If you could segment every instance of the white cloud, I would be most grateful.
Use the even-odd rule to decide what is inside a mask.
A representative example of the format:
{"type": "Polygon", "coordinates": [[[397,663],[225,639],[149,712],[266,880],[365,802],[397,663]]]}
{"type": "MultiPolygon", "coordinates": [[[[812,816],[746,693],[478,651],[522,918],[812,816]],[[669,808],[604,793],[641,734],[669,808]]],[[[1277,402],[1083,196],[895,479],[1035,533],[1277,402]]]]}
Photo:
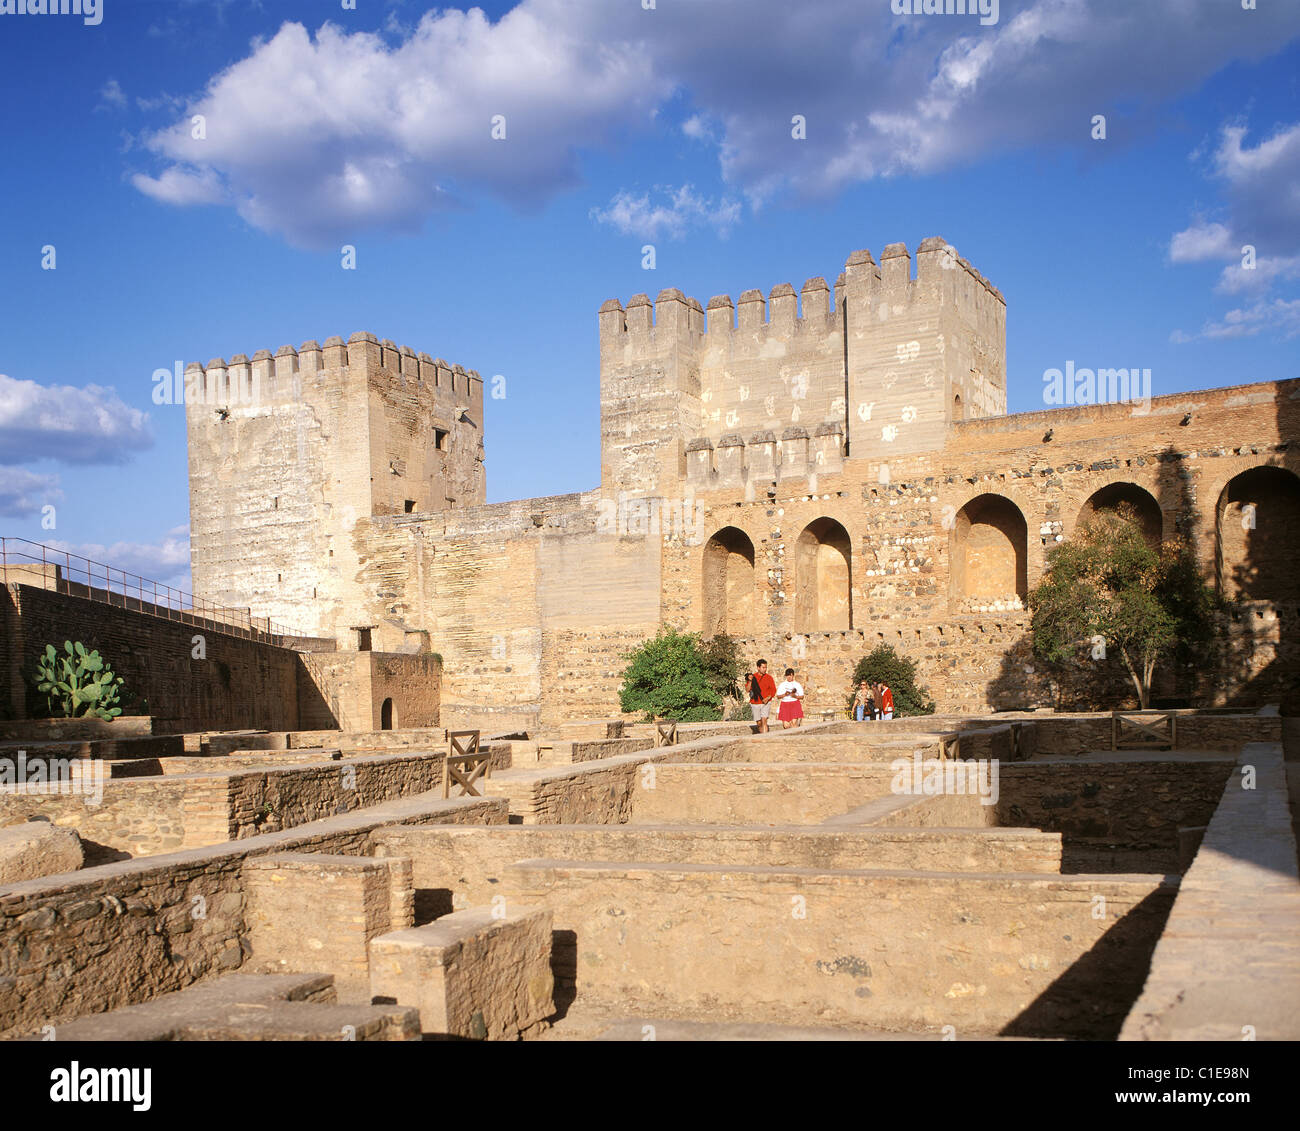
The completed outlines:
{"type": "MultiPolygon", "coordinates": [[[[46,544],[66,553],[112,567],[114,571],[119,570],[188,592],[190,555],[190,527],[186,524],[170,528],[158,542],[152,543],[121,541],[110,544],[51,541],[46,544]]],[[[110,574],[116,587],[116,574],[110,574]]]]}
{"type": "Polygon", "coordinates": [[[1208,223],[1198,222],[1190,227],[1174,235],[1172,239],[1169,252],[1170,260],[1175,263],[1196,262],[1207,260],[1222,260],[1240,254],[1240,245],[1236,243],[1229,229],[1221,223],[1208,223]]]}
{"type": "Polygon", "coordinates": [[[128,104],[128,100],[117,79],[111,77],[100,90],[100,101],[96,108],[98,110],[118,110],[125,109],[128,104]]]}
{"type": "Polygon", "coordinates": [[[124,463],[132,451],[148,448],[153,442],[147,413],[126,406],[113,389],[92,384],[81,388],[69,386],[44,386],[29,380],[19,380],[0,374],[0,463],[13,465],[47,458],[71,464],[124,463]]]}
{"type": "Polygon", "coordinates": [[[494,24],[478,11],[428,11],[410,36],[392,45],[382,36],[325,26],[314,36],[291,22],[209,83],[173,128],[154,134],[149,144],[165,169],[136,183],[164,201],[207,201],[214,189],[252,225],[299,242],[321,243],[370,227],[412,231],[434,210],[464,203],[485,190],[527,208],[576,183],[578,149],[603,145],[649,121],[671,96],[687,96],[691,110],[681,128],[687,136],[716,145],[723,178],[756,201],[784,192],[822,195],[863,179],[902,173],[935,173],[1024,146],[1087,145],[1092,114],[1141,113],[1200,84],[1231,61],[1263,59],[1300,34],[1300,5],[1268,5],[1247,13],[1221,0],[1031,0],[986,28],[974,17],[899,17],[885,1],[827,0],[809,6],[782,0],[713,0],[706,4],[662,4],[652,11],[607,0],[524,0],[494,24]],[[191,113],[208,116],[207,141],[189,139],[191,113]],[[490,140],[493,114],[507,116],[507,141],[490,140]],[[807,119],[806,140],[790,137],[794,113],[807,119]],[[1151,43],[1160,43],[1160,66],[1151,66],[1151,43]]]}
{"type": "Polygon", "coordinates": [[[1292,300],[1277,299],[1262,300],[1249,307],[1230,310],[1220,320],[1207,322],[1197,334],[1189,334],[1176,330],[1171,336],[1171,342],[1187,343],[1199,340],[1219,340],[1252,337],[1267,330],[1275,333],[1284,340],[1300,336],[1300,299],[1292,300]]]}
{"type": "MultiPolygon", "coordinates": [[[[1169,257],[1173,263],[1224,262],[1215,290],[1222,295],[1252,294],[1260,297],[1253,305],[1228,311],[1220,321],[1208,323],[1196,336],[1177,331],[1174,342],[1253,336],[1269,329],[1288,339],[1296,335],[1296,309],[1300,303],[1265,299],[1280,284],[1300,278],[1300,122],[1280,127],[1252,147],[1246,142],[1247,128],[1237,124],[1224,127],[1209,161],[1211,177],[1223,190],[1225,220],[1208,222],[1201,218],[1171,238],[1169,257]]],[[[1205,158],[1201,150],[1192,159],[1205,158]]]]}
{"type": "Polygon", "coordinates": [[[629,44],[592,42],[571,30],[569,18],[544,18],[546,4],[524,3],[493,25],[480,10],[428,12],[410,37],[391,48],[381,36],[324,25],[313,39],[301,24],[291,23],[213,80],[176,125],[151,136],[147,145],[168,163],[160,176],[137,175],[137,188],[173,203],[226,201],[256,228],[282,234],[294,243],[321,244],[369,228],[412,230],[431,213],[488,190],[526,208],[540,205],[557,190],[576,184],[578,147],[599,144],[640,110],[646,116],[668,87],[651,73],[649,58],[629,44]],[[206,139],[191,138],[191,115],[206,116],[206,139]],[[504,118],[505,139],[492,138],[495,117],[504,118]]]}
{"type": "Polygon", "coordinates": [[[11,517],[27,517],[40,512],[42,507],[63,497],[63,493],[59,488],[59,476],[38,474],[19,468],[0,466],[0,516],[11,517]]]}
{"type": "Polygon", "coordinates": [[[712,201],[697,194],[692,185],[686,184],[676,188],[656,186],[652,193],[637,195],[627,191],[619,192],[604,209],[592,209],[591,218],[615,228],[625,235],[654,240],[664,237],[680,240],[691,228],[710,227],[723,236],[741,219],[742,204],[735,200],[712,201]]]}

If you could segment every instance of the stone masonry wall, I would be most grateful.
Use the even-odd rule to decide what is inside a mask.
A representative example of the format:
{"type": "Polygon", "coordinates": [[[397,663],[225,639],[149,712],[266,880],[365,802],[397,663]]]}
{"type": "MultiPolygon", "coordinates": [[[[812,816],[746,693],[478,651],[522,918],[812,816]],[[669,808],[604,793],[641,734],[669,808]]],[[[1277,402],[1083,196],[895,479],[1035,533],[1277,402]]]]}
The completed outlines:
{"type": "Polygon", "coordinates": [[[0,887],[0,1037],[17,1035],[74,1018],[148,1000],[241,967],[248,955],[241,868],[248,856],[297,851],[366,855],[370,833],[377,825],[408,823],[497,823],[506,820],[505,805],[490,799],[467,798],[400,802],[226,845],[90,868],[68,875],[0,887]]]}

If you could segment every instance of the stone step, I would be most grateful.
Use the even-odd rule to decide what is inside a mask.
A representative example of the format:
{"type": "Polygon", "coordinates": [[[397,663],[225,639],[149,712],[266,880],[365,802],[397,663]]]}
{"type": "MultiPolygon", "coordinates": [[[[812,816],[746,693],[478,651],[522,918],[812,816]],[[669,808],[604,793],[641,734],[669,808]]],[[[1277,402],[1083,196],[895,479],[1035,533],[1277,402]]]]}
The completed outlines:
{"type": "MultiPolygon", "coordinates": [[[[53,1039],[68,1041],[340,1040],[419,1040],[417,1011],[388,1005],[337,1004],[332,976],[319,974],[279,975],[234,974],[160,997],[151,1001],[79,1019],[54,1027],[53,1039]]],[[[35,1041],[49,1039],[51,1033],[47,1029],[22,1039],[35,1041]]]]}
{"type": "Polygon", "coordinates": [[[371,999],[417,1007],[423,1033],[443,1039],[511,1040],[539,1035],[554,1011],[551,965],[552,917],[550,910],[517,906],[507,908],[503,900],[492,905],[455,912],[424,926],[390,932],[369,941],[371,999]]]}

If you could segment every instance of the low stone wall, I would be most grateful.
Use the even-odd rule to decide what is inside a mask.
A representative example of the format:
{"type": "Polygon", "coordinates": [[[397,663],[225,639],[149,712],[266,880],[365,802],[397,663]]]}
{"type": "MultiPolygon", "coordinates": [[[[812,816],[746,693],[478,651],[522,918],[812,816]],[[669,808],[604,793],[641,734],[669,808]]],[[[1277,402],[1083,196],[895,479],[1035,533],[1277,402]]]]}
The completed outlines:
{"type": "Polygon", "coordinates": [[[1233,762],[1171,757],[1119,760],[1113,755],[1104,759],[1003,765],[999,776],[1000,794],[996,809],[1000,826],[1029,827],[1059,832],[1064,835],[1067,871],[1073,849],[1093,844],[1118,846],[1131,850],[1157,849],[1177,853],[1179,827],[1206,825],[1219,799],[1233,762]]]}
{"type": "Polygon", "coordinates": [[[469,798],[448,800],[425,795],[231,844],[85,869],[75,873],[0,887],[0,1037],[26,1033],[79,1016],[147,1000],[241,967],[249,953],[241,873],[245,858],[280,852],[368,853],[370,833],[381,824],[502,823],[507,815],[500,800],[469,798]]]}
{"type": "Polygon", "coordinates": [[[736,760],[752,763],[784,763],[807,762],[832,763],[887,763],[898,758],[909,758],[918,750],[924,758],[939,757],[939,734],[919,733],[913,734],[856,733],[840,735],[782,735],[756,736],[742,741],[734,748],[739,756],[736,760]]]}
{"type": "Polygon", "coordinates": [[[91,739],[104,739],[148,736],[153,733],[151,716],[146,715],[124,715],[110,721],[92,717],[41,719],[0,720],[0,741],[34,742],[53,741],[83,741],[91,739]]]}
{"type": "Polygon", "coordinates": [[[540,859],[507,866],[499,888],[507,903],[550,907],[554,914],[557,982],[590,1008],[655,1017],[705,1016],[711,1020],[915,1030],[954,1026],[958,1036],[985,1034],[1112,1039],[1139,991],[1177,883],[1154,876],[1028,877],[962,873],[942,875],[676,864],[609,865],[540,859]],[[1105,898],[1105,918],[1093,918],[1097,895],[1105,898]]]}
{"type": "Polygon", "coordinates": [[[167,736],[128,736],[81,740],[2,743],[0,747],[0,759],[16,760],[21,751],[29,763],[35,758],[92,759],[160,758],[183,755],[185,751],[184,740],[180,735],[167,736]]]}
{"type": "MultiPolygon", "coordinates": [[[[75,829],[83,840],[87,863],[95,864],[220,843],[289,828],[358,808],[436,789],[442,785],[443,755],[410,753],[351,757],[344,760],[247,769],[214,767],[209,772],[105,780],[102,801],[76,794],[0,794],[0,820],[7,824],[41,815],[57,825],[75,829]]],[[[509,767],[509,749],[504,746],[490,748],[494,770],[509,767]]]]}
{"type": "Polygon", "coordinates": [[[1155,950],[1144,990],[1125,1022],[1120,1040],[1300,1040],[1300,874],[1281,745],[1260,743],[1244,748],[1236,771],[1229,777],[1193,862],[1184,877],[1165,930],[1155,950]],[[1254,768],[1254,788],[1245,788],[1244,768],[1254,768]]]}
{"type": "MultiPolygon", "coordinates": [[[[940,715],[918,716],[870,724],[835,724],[841,732],[851,726],[879,728],[882,733],[947,732],[966,733],[1015,723],[1032,724],[1034,729],[1028,733],[1022,730],[1022,750],[1027,740],[1033,744],[1026,752],[1048,755],[1079,755],[1112,749],[1112,716],[1108,713],[1058,713],[1042,711],[1021,713],[1006,712],[986,717],[940,715]]],[[[1235,755],[1246,743],[1281,741],[1281,718],[1275,713],[1266,709],[1258,712],[1239,713],[1176,711],[1177,748],[1181,750],[1221,750],[1235,755]]]]}
{"type": "Polygon", "coordinates": [[[704,762],[727,757],[735,742],[729,738],[699,740],[689,744],[612,757],[567,768],[547,768],[532,770],[513,770],[490,779],[485,783],[484,794],[509,798],[511,821],[526,824],[570,823],[575,824],[626,823],[632,811],[632,800],[642,768],[650,763],[661,765],[670,760],[704,762]]]}
{"type": "Polygon", "coordinates": [[[290,732],[287,736],[288,749],[321,747],[343,749],[413,749],[446,753],[448,748],[446,733],[441,726],[395,730],[355,731],[323,730],[290,732]]]}
{"type": "Polygon", "coordinates": [[[774,823],[783,824],[815,824],[890,794],[894,774],[887,764],[871,763],[748,763],[705,765],[673,763],[656,765],[653,776],[643,774],[634,792],[628,820],[635,824],[690,823],[737,825],[774,823]]]}
{"type": "MultiPolygon", "coordinates": [[[[922,828],[991,828],[998,825],[997,806],[984,804],[977,794],[942,794],[931,796],[892,796],[873,808],[870,814],[862,814],[869,826],[879,828],[901,827],[922,828]]],[[[854,815],[850,814],[838,820],[846,821],[854,815]]]]}
{"type": "Polygon", "coordinates": [[[411,859],[420,918],[430,918],[459,908],[490,903],[506,867],[531,857],[572,861],[614,861],[843,869],[905,869],[937,871],[1060,873],[1061,836],[1029,830],[937,830],[807,827],[793,826],[766,828],[612,825],[496,825],[489,828],[378,828],[372,835],[374,856],[411,859]]]}
{"type": "Polygon", "coordinates": [[[550,744],[558,754],[561,748],[567,747],[569,756],[567,760],[571,764],[598,760],[616,755],[633,753],[654,748],[653,740],[649,738],[620,738],[615,739],[580,741],[557,741],[550,744]]]}

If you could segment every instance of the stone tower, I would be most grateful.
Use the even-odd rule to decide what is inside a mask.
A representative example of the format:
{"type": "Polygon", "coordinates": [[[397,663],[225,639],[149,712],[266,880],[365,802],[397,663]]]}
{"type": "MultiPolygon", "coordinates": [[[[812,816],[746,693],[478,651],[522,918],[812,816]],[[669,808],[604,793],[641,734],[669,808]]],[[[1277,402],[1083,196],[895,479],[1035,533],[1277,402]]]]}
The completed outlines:
{"type": "Polygon", "coordinates": [[[706,310],[676,289],[662,290],[653,305],[647,295],[605,302],[600,311],[602,486],[607,491],[654,495],[674,493],[678,486],[754,488],[772,481],[840,471],[845,458],[882,460],[941,447],[945,428],[955,420],[1005,414],[1005,303],[1001,295],[941,238],[929,238],[918,246],[916,278],[904,244],[886,246],[878,266],[868,250],[852,253],[832,292],[823,277],[809,278],[798,296],[789,283],[773,287],[766,300],[759,290],[744,291],[736,304],[726,295],[712,297],[706,310]]]}
{"type": "Polygon", "coordinates": [[[339,337],[281,349],[190,366],[185,373],[191,514],[191,555],[195,595],[219,604],[248,609],[253,617],[269,618],[307,635],[336,636],[342,649],[370,649],[372,625],[356,623],[372,594],[363,594],[357,582],[360,561],[353,534],[357,521],[371,516],[440,511],[484,502],[483,395],[479,374],[357,332],[346,343],[339,337]]]}

